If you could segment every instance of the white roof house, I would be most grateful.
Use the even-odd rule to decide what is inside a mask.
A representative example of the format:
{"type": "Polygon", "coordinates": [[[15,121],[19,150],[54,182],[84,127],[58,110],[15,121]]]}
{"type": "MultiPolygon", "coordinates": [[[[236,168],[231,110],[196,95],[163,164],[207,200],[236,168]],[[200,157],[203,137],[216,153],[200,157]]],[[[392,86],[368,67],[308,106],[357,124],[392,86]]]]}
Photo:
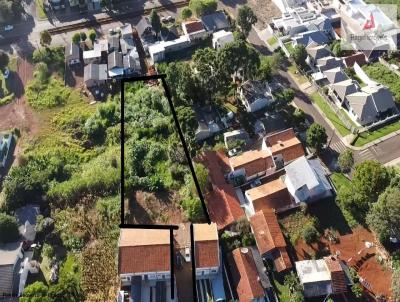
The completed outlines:
{"type": "Polygon", "coordinates": [[[285,166],[286,175],[284,181],[290,193],[294,198],[296,203],[305,202],[309,203],[332,195],[332,188],[327,178],[326,178],[324,169],[318,159],[308,160],[304,155],[285,166]]]}
{"type": "Polygon", "coordinates": [[[177,39],[169,41],[163,41],[150,45],[148,48],[149,53],[154,63],[162,61],[165,59],[165,54],[176,51],[186,48],[190,46],[190,41],[189,36],[185,35],[181,36],[177,39]]]}
{"type": "Polygon", "coordinates": [[[323,258],[318,260],[306,260],[295,262],[296,269],[300,282],[304,288],[304,292],[305,296],[317,296],[331,294],[332,292],[331,278],[331,274],[323,258]],[[312,291],[313,295],[310,294],[312,291]]]}
{"type": "Polygon", "coordinates": [[[212,42],[213,47],[214,49],[218,49],[223,47],[227,44],[234,41],[234,37],[232,32],[228,31],[223,30],[213,33],[212,42]]]}
{"type": "Polygon", "coordinates": [[[89,51],[84,51],[83,54],[83,59],[85,60],[89,59],[100,58],[101,56],[101,50],[87,50],[89,51]]]}

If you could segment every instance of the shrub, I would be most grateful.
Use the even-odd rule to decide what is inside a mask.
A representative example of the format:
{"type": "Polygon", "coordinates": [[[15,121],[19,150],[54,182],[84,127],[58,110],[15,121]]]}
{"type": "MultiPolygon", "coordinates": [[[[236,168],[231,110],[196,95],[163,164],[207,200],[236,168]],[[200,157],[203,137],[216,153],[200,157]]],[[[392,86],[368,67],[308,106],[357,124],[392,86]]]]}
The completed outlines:
{"type": "Polygon", "coordinates": [[[45,243],[42,248],[42,254],[48,258],[51,259],[55,256],[55,252],[53,246],[46,243],[45,243]]]}
{"type": "Polygon", "coordinates": [[[358,299],[360,299],[362,297],[363,293],[363,289],[361,285],[359,284],[361,283],[357,283],[353,285],[352,284],[351,290],[354,296],[358,299]]]}
{"type": "Polygon", "coordinates": [[[307,244],[310,244],[315,242],[318,240],[319,234],[316,228],[313,224],[308,224],[303,228],[302,232],[302,236],[304,240],[307,244]]]}
{"type": "Polygon", "coordinates": [[[17,241],[19,237],[18,225],[16,220],[15,217],[8,215],[4,213],[0,213],[0,243],[7,243],[17,241]]]}

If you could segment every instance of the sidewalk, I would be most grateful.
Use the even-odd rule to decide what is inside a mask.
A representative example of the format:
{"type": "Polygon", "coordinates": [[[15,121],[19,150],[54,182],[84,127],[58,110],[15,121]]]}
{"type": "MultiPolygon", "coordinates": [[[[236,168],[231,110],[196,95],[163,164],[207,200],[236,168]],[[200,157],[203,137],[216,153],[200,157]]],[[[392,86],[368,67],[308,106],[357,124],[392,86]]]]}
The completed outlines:
{"type": "MultiPolygon", "coordinates": [[[[390,139],[398,135],[400,135],[400,130],[396,131],[393,132],[387,135],[370,142],[360,147],[354,146],[349,143],[352,139],[352,134],[350,134],[344,137],[340,135],[340,134],[329,119],[326,116],[322,110],[312,102],[311,102],[313,106],[324,118],[327,124],[329,125],[336,135],[342,142],[346,147],[352,150],[357,151],[362,151],[367,149],[374,145],[375,145],[390,139]]],[[[306,84],[311,85],[309,81],[305,83],[300,84],[290,73],[288,73],[289,75],[296,84],[298,89],[299,88],[300,88],[306,84]]],[[[309,94],[311,93],[306,90],[302,89],[307,95],[311,95],[309,94]]]]}

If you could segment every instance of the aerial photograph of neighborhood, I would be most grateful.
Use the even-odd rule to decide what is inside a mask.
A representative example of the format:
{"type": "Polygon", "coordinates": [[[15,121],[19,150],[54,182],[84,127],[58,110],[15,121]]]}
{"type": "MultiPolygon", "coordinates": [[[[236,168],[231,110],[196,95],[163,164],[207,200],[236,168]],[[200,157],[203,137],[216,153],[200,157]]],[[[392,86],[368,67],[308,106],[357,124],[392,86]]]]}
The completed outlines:
{"type": "Polygon", "coordinates": [[[0,302],[235,302],[352,302],[359,301],[400,302],[400,51],[399,0],[0,0],[0,302]]]}

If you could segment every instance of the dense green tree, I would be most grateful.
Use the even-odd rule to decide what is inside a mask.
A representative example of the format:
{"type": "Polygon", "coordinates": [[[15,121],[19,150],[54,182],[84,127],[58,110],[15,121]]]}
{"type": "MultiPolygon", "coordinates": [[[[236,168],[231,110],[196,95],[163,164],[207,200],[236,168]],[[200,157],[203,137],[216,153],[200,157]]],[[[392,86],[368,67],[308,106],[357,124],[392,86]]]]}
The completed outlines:
{"type": "Polygon", "coordinates": [[[38,282],[36,282],[25,287],[25,288],[22,295],[19,300],[19,301],[24,302],[53,302],[48,296],[48,287],[42,282],[36,281],[38,282]]]}
{"type": "Polygon", "coordinates": [[[353,215],[356,220],[360,222],[364,222],[364,218],[369,208],[368,199],[363,193],[357,191],[353,186],[349,187],[350,186],[340,186],[337,196],[337,201],[344,206],[344,208],[348,210],[353,215]]]}
{"type": "Polygon", "coordinates": [[[299,302],[303,302],[304,300],[303,290],[299,280],[297,276],[294,272],[290,272],[290,273],[286,275],[284,279],[284,283],[289,289],[289,291],[290,301],[299,302]]]}
{"type": "Polygon", "coordinates": [[[155,9],[154,8],[151,12],[150,17],[150,22],[154,31],[158,37],[159,32],[160,33],[162,25],[161,22],[160,18],[155,9]]]}
{"type": "Polygon", "coordinates": [[[307,53],[304,45],[300,44],[299,44],[294,47],[292,52],[291,53],[292,56],[295,62],[299,67],[303,68],[307,65],[306,64],[307,53]]]}
{"type": "Polygon", "coordinates": [[[240,124],[246,132],[250,134],[252,137],[255,133],[254,134],[253,120],[253,116],[247,112],[245,107],[240,101],[237,106],[238,110],[237,111],[237,118],[240,124]]]}
{"type": "Polygon", "coordinates": [[[40,33],[40,44],[43,46],[47,47],[51,44],[52,38],[51,34],[46,30],[45,30],[41,32],[40,33]]]}
{"type": "Polygon", "coordinates": [[[0,0],[0,23],[3,23],[2,24],[15,22],[16,19],[20,16],[23,11],[22,2],[19,0],[0,0]]]}
{"type": "Polygon", "coordinates": [[[92,43],[96,40],[97,36],[97,34],[95,30],[94,29],[90,29],[88,33],[88,35],[89,39],[93,42],[92,43]]]}
{"type": "Polygon", "coordinates": [[[217,7],[217,1],[215,0],[190,0],[189,5],[189,7],[194,14],[198,17],[205,15],[210,14],[216,11],[217,7]]]}
{"type": "Polygon", "coordinates": [[[389,188],[380,195],[377,202],[373,204],[367,216],[367,222],[370,227],[377,233],[378,237],[382,240],[388,240],[390,235],[395,235],[400,239],[400,188],[389,188]]]}
{"type": "Polygon", "coordinates": [[[2,71],[6,68],[9,63],[9,57],[7,53],[1,50],[0,51],[0,70],[2,70],[2,71]]]}
{"type": "Polygon", "coordinates": [[[58,301],[79,302],[84,302],[83,296],[78,281],[74,277],[70,276],[65,276],[58,281],[58,283],[53,285],[49,287],[48,295],[51,301],[58,301]]]}
{"type": "Polygon", "coordinates": [[[354,164],[354,160],[352,151],[348,149],[347,148],[344,152],[339,155],[338,161],[339,167],[342,172],[346,173],[350,172],[354,164]]]}
{"type": "Polygon", "coordinates": [[[182,19],[185,20],[191,17],[192,16],[192,12],[190,8],[188,7],[186,7],[182,9],[181,14],[182,19]]]}
{"type": "Polygon", "coordinates": [[[180,106],[176,108],[177,117],[179,121],[180,126],[184,134],[189,134],[193,135],[196,129],[197,125],[197,121],[195,117],[195,113],[191,107],[189,107],[180,106]]]}
{"type": "Polygon", "coordinates": [[[201,95],[202,94],[198,95],[197,93],[198,80],[193,76],[193,72],[189,64],[185,62],[171,62],[165,70],[166,78],[169,87],[171,91],[171,95],[175,104],[178,105],[190,105],[198,102],[202,103],[204,100],[201,95]]]}
{"type": "Polygon", "coordinates": [[[192,222],[200,222],[204,217],[203,209],[202,206],[201,201],[197,198],[192,198],[188,199],[184,199],[181,204],[184,211],[188,219],[192,222]]]}
{"type": "Polygon", "coordinates": [[[257,22],[257,18],[251,8],[246,5],[240,7],[238,11],[237,24],[240,28],[244,35],[247,37],[249,34],[253,25],[257,22]]]}
{"type": "Polygon", "coordinates": [[[272,76],[276,74],[280,65],[281,64],[283,59],[281,54],[278,52],[270,56],[262,56],[260,60],[260,66],[258,70],[258,74],[259,79],[267,81],[271,80],[272,76]]]}
{"type": "Polygon", "coordinates": [[[307,224],[302,230],[302,236],[304,240],[308,245],[317,241],[319,236],[318,230],[316,228],[313,224],[307,224]]]}
{"type": "Polygon", "coordinates": [[[19,234],[17,221],[16,221],[15,217],[8,215],[4,213],[0,213],[0,243],[7,243],[17,241],[19,238],[19,234]]]}
{"type": "Polygon", "coordinates": [[[274,106],[275,110],[280,111],[278,110],[286,109],[289,104],[293,101],[295,94],[294,90],[290,88],[285,88],[284,90],[279,93],[275,96],[275,101],[274,106]]]}
{"type": "Polygon", "coordinates": [[[219,59],[215,50],[211,48],[205,48],[203,49],[198,49],[193,56],[193,67],[195,71],[196,78],[197,78],[200,85],[200,89],[203,93],[203,97],[206,101],[210,102],[218,93],[222,93],[228,89],[230,80],[226,67],[222,68],[223,65],[219,59]]]}
{"type": "Polygon", "coordinates": [[[257,77],[258,70],[260,65],[260,58],[257,51],[251,46],[243,40],[239,39],[227,44],[223,48],[219,50],[218,55],[218,60],[217,60],[221,67],[219,68],[225,70],[231,75],[236,75],[241,74],[245,80],[249,79],[253,79],[257,77]]]}
{"type": "Polygon", "coordinates": [[[72,42],[75,44],[79,44],[80,40],[81,42],[81,37],[80,33],[75,33],[72,37],[72,42]]]}
{"type": "Polygon", "coordinates": [[[343,56],[342,55],[342,51],[341,42],[342,41],[339,40],[335,41],[331,47],[332,53],[337,57],[343,56]]]}
{"type": "Polygon", "coordinates": [[[308,146],[314,149],[318,152],[322,149],[323,145],[327,143],[327,136],[325,128],[320,125],[316,123],[313,123],[307,130],[306,134],[307,138],[306,138],[308,146]]]}
{"type": "Polygon", "coordinates": [[[120,200],[119,196],[114,196],[116,197],[108,197],[99,199],[96,203],[96,209],[97,211],[106,223],[117,223],[120,218],[120,200]]]}
{"type": "Polygon", "coordinates": [[[361,298],[363,294],[363,289],[361,285],[359,284],[361,283],[356,283],[351,286],[351,290],[356,299],[361,299],[361,298]]]}
{"type": "Polygon", "coordinates": [[[80,32],[80,35],[81,41],[84,41],[82,42],[86,41],[87,37],[86,33],[84,32],[80,32]]]}
{"type": "Polygon", "coordinates": [[[45,243],[42,248],[42,254],[48,258],[51,259],[54,257],[55,253],[53,246],[47,243],[45,243]]]}
{"type": "Polygon", "coordinates": [[[196,176],[201,190],[203,194],[206,194],[208,190],[207,188],[208,186],[208,174],[209,174],[208,170],[203,164],[199,163],[195,163],[194,167],[196,176]]]}
{"type": "Polygon", "coordinates": [[[391,177],[391,173],[386,167],[382,166],[379,162],[375,161],[368,160],[356,165],[354,175],[353,173],[352,183],[355,189],[362,194],[367,197],[369,202],[376,202],[378,198],[379,194],[383,192],[390,183],[391,177]]]}

